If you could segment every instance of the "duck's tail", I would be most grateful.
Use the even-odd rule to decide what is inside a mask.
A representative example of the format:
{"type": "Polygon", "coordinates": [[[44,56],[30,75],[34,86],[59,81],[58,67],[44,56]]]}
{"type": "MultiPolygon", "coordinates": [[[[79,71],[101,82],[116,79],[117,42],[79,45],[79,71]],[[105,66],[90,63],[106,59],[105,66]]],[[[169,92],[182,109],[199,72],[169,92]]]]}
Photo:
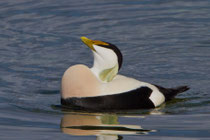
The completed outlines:
{"type": "Polygon", "coordinates": [[[184,92],[190,89],[188,86],[181,86],[173,88],[164,88],[160,86],[155,85],[159,90],[162,94],[163,93],[166,99],[166,101],[173,99],[177,94],[184,92]]]}

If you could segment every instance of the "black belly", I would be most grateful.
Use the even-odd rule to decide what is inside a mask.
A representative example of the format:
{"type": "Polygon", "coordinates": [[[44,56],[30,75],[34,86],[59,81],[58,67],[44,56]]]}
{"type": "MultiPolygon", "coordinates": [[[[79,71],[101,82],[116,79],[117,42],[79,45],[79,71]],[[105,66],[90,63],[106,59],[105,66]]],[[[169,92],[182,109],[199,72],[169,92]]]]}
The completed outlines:
{"type": "Polygon", "coordinates": [[[122,93],[118,94],[110,95],[99,96],[91,97],[84,97],[80,98],[74,97],[73,98],[61,99],[61,104],[66,107],[77,108],[84,110],[106,111],[117,110],[123,110],[140,109],[144,109],[153,108],[155,107],[153,103],[149,98],[152,92],[152,91],[150,88],[146,87],[140,87],[140,88],[127,92],[122,93]]]}

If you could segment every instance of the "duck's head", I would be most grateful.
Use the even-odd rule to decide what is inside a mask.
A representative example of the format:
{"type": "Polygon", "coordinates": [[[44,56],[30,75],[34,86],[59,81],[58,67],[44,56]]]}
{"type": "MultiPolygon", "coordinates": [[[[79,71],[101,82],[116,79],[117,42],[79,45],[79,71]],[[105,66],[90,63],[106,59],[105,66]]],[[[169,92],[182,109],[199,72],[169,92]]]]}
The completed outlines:
{"type": "Polygon", "coordinates": [[[81,40],[92,50],[94,57],[94,63],[92,68],[91,69],[92,71],[96,76],[99,79],[104,82],[108,82],[112,81],[115,76],[116,76],[118,72],[121,67],[123,58],[121,53],[119,49],[114,45],[110,43],[97,40],[91,40],[85,37],[81,37],[81,40]]]}

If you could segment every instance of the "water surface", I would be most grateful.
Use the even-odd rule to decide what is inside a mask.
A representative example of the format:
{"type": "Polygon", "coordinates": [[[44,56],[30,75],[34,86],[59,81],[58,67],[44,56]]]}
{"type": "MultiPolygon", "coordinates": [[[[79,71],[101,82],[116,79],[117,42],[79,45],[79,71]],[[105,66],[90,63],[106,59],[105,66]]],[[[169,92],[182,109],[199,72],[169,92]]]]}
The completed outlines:
{"type": "Polygon", "coordinates": [[[94,0],[90,1],[81,0],[73,1],[65,0],[61,1],[57,0],[6,0],[0,2],[0,111],[0,137],[5,140],[16,139],[24,140],[29,139],[101,139],[202,139],[210,139],[210,93],[209,95],[210,85],[210,0],[167,0],[163,1],[159,0],[123,1],[112,0],[106,1],[98,1],[94,0]],[[168,87],[172,87],[182,85],[189,85],[191,89],[173,100],[156,109],[148,110],[136,110],[128,112],[108,113],[92,113],[64,110],[59,107],[60,103],[60,81],[63,73],[69,66],[80,63],[85,64],[91,67],[93,58],[90,50],[81,43],[80,36],[86,36],[92,39],[103,40],[117,45],[123,53],[124,59],[123,65],[120,73],[144,81],[168,87]]]}

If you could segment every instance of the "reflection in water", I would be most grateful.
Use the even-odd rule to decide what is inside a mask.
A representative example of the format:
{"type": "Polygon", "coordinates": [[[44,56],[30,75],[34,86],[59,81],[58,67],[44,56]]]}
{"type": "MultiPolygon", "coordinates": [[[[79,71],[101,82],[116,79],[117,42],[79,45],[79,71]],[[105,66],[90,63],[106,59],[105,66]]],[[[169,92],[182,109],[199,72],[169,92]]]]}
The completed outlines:
{"type": "Polygon", "coordinates": [[[120,135],[144,135],[149,133],[147,132],[151,132],[155,130],[147,130],[140,127],[142,126],[134,125],[125,125],[119,124],[117,115],[103,114],[86,114],[70,113],[68,114],[64,114],[64,116],[61,121],[61,128],[62,132],[66,133],[66,134],[82,136],[93,135],[97,136],[97,140],[103,139],[104,140],[115,140],[124,138],[120,135]]]}

